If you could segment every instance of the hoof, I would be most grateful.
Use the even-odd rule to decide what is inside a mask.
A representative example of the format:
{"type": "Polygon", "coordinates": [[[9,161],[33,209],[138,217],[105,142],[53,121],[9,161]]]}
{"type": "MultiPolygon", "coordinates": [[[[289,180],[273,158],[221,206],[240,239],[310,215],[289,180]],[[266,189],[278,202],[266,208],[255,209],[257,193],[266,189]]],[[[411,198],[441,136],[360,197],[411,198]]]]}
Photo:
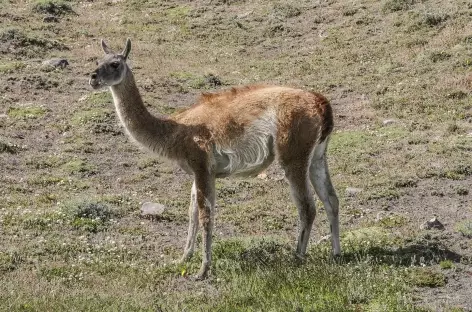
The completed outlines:
{"type": "Polygon", "coordinates": [[[343,258],[341,254],[342,253],[337,253],[339,254],[333,254],[332,257],[333,261],[338,264],[340,264],[343,258]]]}
{"type": "Polygon", "coordinates": [[[298,253],[295,253],[294,256],[295,263],[301,265],[306,263],[307,262],[307,258],[306,255],[302,255],[298,253]]]}
{"type": "Polygon", "coordinates": [[[204,280],[208,278],[208,272],[209,271],[205,270],[206,271],[200,270],[196,276],[194,278],[195,281],[200,281],[204,280]]]}

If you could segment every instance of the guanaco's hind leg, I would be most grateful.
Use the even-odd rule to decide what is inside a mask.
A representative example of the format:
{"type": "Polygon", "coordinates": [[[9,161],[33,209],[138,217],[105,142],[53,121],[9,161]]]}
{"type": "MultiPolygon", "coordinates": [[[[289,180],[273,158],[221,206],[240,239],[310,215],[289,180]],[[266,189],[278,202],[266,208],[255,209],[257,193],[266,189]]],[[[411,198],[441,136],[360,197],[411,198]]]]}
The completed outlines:
{"type": "Polygon", "coordinates": [[[318,196],[323,203],[330,223],[331,233],[331,240],[334,255],[340,255],[341,251],[339,235],[339,202],[330,178],[326,157],[326,151],[328,139],[324,139],[326,140],[316,146],[311,160],[310,171],[310,180],[318,196]]]}
{"type": "Polygon", "coordinates": [[[291,193],[294,202],[298,210],[299,216],[299,232],[296,252],[298,256],[302,258],[305,256],[311,231],[316,214],[316,209],[312,191],[308,181],[308,164],[304,165],[294,164],[284,166],[285,173],[290,185],[291,193]]]}

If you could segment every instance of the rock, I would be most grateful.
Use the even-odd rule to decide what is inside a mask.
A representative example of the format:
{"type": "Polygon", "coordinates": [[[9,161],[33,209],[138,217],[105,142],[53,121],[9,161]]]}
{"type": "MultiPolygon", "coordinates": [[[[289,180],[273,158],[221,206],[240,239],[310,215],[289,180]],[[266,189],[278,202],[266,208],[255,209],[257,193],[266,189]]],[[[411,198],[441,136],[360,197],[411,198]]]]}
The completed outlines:
{"type": "Polygon", "coordinates": [[[420,229],[430,230],[431,229],[435,229],[444,230],[444,225],[435,217],[430,220],[423,223],[420,227],[420,229]]]}
{"type": "Polygon", "coordinates": [[[318,244],[326,242],[331,240],[331,235],[329,234],[327,235],[326,235],[322,237],[318,240],[316,244],[318,244]]]}
{"type": "Polygon", "coordinates": [[[350,187],[347,187],[345,191],[347,196],[350,197],[354,197],[359,193],[363,191],[363,189],[350,187]]]}
{"type": "Polygon", "coordinates": [[[0,114],[0,118],[6,118],[9,116],[6,114],[2,114],[4,113],[0,114]]]}
{"type": "Polygon", "coordinates": [[[43,65],[51,66],[56,68],[60,68],[63,69],[69,65],[69,63],[66,59],[62,58],[56,58],[48,60],[47,60],[43,62],[43,65]]]}
{"type": "Polygon", "coordinates": [[[385,216],[384,217],[385,213],[386,212],[382,211],[378,213],[377,213],[376,217],[375,222],[380,222],[385,216]]]}
{"type": "Polygon", "coordinates": [[[50,15],[43,17],[43,22],[48,23],[55,22],[55,23],[59,22],[59,20],[56,16],[50,15]]]}
{"type": "Polygon", "coordinates": [[[164,205],[158,203],[146,202],[145,202],[142,206],[140,210],[141,212],[141,216],[146,217],[158,217],[162,215],[166,208],[164,205]]]}
{"type": "Polygon", "coordinates": [[[392,119],[385,119],[387,120],[383,120],[382,124],[385,126],[388,125],[392,124],[396,122],[396,120],[392,119]]]}
{"type": "Polygon", "coordinates": [[[259,174],[258,173],[257,178],[265,180],[268,179],[268,176],[266,172],[263,172],[259,174]]]}
{"type": "Polygon", "coordinates": [[[82,102],[86,100],[87,100],[88,96],[89,95],[85,95],[81,97],[78,99],[78,102],[82,102]]]}

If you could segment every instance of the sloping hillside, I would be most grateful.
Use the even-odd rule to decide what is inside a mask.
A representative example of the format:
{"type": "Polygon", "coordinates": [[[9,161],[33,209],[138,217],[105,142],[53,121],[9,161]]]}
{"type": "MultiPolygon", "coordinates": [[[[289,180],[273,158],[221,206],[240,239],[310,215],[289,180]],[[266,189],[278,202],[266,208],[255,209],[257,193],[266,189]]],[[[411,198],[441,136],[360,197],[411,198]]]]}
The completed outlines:
{"type": "Polygon", "coordinates": [[[312,1],[197,0],[193,1],[128,1],[0,0],[0,311],[434,311],[472,311],[472,191],[472,5],[467,1],[404,0],[312,1]],[[218,181],[214,263],[210,280],[195,282],[189,277],[198,271],[200,254],[187,265],[176,264],[184,248],[191,178],[177,167],[138,148],[125,135],[114,112],[111,96],[108,91],[94,92],[88,85],[88,77],[102,53],[99,41],[103,37],[115,50],[123,49],[126,38],[133,40],[130,62],[148,109],[155,114],[170,114],[195,102],[199,93],[241,84],[274,83],[322,92],[333,104],[336,126],[329,147],[329,166],[341,203],[343,257],[336,262],[329,257],[328,222],[320,201],[307,262],[301,265],[292,256],[297,230],[297,214],[280,168],[275,165],[262,176],[252,179],[223,179],[218,181]],[[160,202],[168,208],[160,218],[142,218],[139,209],[144,202],[160,202]],[[445,229],[424,229],[419,226],[436,216],[445,229]],[[69,65],[52,66],[56,58],[65,58],[69,65]]]}

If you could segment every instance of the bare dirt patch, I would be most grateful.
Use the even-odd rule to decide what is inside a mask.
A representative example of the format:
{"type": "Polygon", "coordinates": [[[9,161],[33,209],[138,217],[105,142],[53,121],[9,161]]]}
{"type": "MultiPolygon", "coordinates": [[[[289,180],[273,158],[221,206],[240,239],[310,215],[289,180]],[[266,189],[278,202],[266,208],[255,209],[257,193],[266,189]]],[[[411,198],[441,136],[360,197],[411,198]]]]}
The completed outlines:
{"type": "MultiPolygon", "coordinates": [[[[133,40],[131,64],[148,109],[155,114],[171,114],[193,103],[200,93],[234,85],[259,82],[282,84],[322,92],[331,100],[337,121],[329,152],[330,171],[341,201],[342,228],[346,238],[363,229],[380,228],[388,234],[381,248],[363,248],[378,235],[369,235],[359,243],[344,240],[346,250],[363,250],[346,261],[361,257],[377,275],[375,260],[388,260],[397,275],[412,267],[442,274],[434,289],[417,280],[407,293],[417,299],[413,305],[434,311],[471,311],[470,298],[472,243],[461,226],[472,219],[472,143],[470,73],[472,66],[471,5],[438,1],[320,2],[186,1],[51,1],[25,2],[0,0],[0,247],[0,308],[12,311],[56,310],[69,305],[90,310],[115,309],[144,310],[158,307],[156,294],[167,294],[169,309],[180,310],[191,305],[191,299],[206,305],[232,285],[223,278],[195,284],[186,277],[198,268],[198,259],[183,268],[173,263],[181,254],[186,235],[191,178],[175,166],[138,149],[125,135],[114,113],[111,96],[106,92],[91,92],[87,78],[101,52],[98,39],[107,38],[112,47],[121,48],[128,36],[133,40]],[[65,211],[79,207],[86,200],[93,200],[117,213],[103,222],[93,216],[72,217],[65,211]],[[168,208],[157,221],[139,217],[142,202],[160,202],[168,208]],[[435,216],[446,226],[443,231],[420,230],[420,225],[435,216]],[[65,68],[45,68],[41,62],[53,58],[66,58],[70,65],[65,68]],[[59,17],[56,23],[44,21],[45,13],[59,17]],[[452,269],[440,268],[440,261],[452,261],[452,269]],[[191,293],[184,299],[173,288],[191,293]],[[53,301],[48,293],[60,293],[53,301]],[[405,262],[395,261],[405,255],[405,262]]],[[[245,180],[220,180],[217,185],[218,197],[215,239],[225,246],[230,239],[250,240],[264,237],[292,246],[296,238],[297,218],[281,169],[273,165],[262,177],[245,180]]],[[[350,308],[381,309],[381,303],[366,295],[355,293],[345,303],[350,308]]],[[[320,203],[312,244],[328,234],[328,221],[320,203]]],[[[222,267],[235,251],[230,248],[221,254],[222,267]]],[[[346,263],[346,282],[356,284],[346,263]]],[[[272,255],[269,248],[260,251],[272,255]]],[[[397,280],[409,280],[401,274],[397,280]]]]}

